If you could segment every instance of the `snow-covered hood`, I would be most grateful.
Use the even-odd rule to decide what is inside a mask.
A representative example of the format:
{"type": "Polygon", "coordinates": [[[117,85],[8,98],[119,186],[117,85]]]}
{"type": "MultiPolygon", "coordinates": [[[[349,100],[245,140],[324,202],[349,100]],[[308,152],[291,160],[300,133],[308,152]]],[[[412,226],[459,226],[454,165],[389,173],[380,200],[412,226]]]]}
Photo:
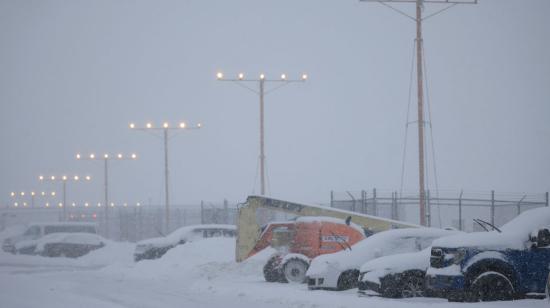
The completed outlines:
{"type": "Polygon", "coordinates": [[[499,233],[496,231],[492,231],[488,232],[476,232],[448,237],[434,241],[433,246],[441,248],[467,248],[490,249],[516,249],[520,250],[525,248],[525,244],[529,237],[529,233],[521,233],[505,232],[499,233]]]}
{"type": "Polygon", "coordinates": [[[395,229],[377,233],[357,243],[351,247],[351,250],[347,249],[334,253],[319,256],[313,259],[307,273],[308,276],[319,276],[332,270],[337,269],[341,272],[350,269],[359,269],[361,265],[368,261],[382,256],[411,251],[412,249],[405,248],[398,245],[397,239],[405,237],[437,238],[458,233],[454,231],[432,228],[404,228],[402,229],[395,229]]]}
{"type": "Polygon", "coordinates": [[[485,232],[477,232],[465,234],[460,234],[436,240],[433,244],[434,247],[449,248],[462,248],[467,247],[485,249],[526,249],[525,245],[528,240],[531,233],[541,228],[550,226],[550,208],[543,207],[526,211],[515,218],[500,228],[502,232],[495,231],[485,232]]]}

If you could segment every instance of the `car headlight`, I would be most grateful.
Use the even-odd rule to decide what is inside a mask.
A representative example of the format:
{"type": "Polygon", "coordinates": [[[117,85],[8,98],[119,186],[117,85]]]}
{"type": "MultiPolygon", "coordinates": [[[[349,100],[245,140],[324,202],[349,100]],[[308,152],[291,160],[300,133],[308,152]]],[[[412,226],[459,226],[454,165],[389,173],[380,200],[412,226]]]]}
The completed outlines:
{"type": "Polygon", "coordinates": [[[457,265],[461,263],[463,261],[466,256],[466,251],[463,249],[457,249],[455,252],[449,253],[449,258],[451,263],[457,265]]]}

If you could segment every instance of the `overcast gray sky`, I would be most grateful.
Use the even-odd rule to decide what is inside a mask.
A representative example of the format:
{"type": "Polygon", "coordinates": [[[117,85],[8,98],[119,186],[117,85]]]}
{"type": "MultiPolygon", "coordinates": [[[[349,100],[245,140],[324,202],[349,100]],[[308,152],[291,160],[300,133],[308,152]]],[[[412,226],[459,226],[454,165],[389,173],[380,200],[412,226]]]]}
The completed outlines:
{"type": "MultiPolygon", "coordinates": [[[[311,78],[304,84],[292,84],[266,97],[266,145],[270,192],[277,197],[315,202],[328,200],[330,190],[399,189],[414,28],[413,22],[380,5],[352,1],[260,1],[254,0],[216,1],[1,1],[0,6],[0,141],[1,147],[0,200],[8,201],[10,190],[59,189],[59,185],[38,183],[38,174],[87,173],[94,177],[90,184],[69,184],[69,201],[102,202],[102,164],[75,160],[75,153],[138,153],[139,161],[113,162],[111,170],[111,199],[116,202],[163,202],[162,140],[149,134],[128,129],[128,122],[140,124],[184,121],[205,123],[201,130],[183,132],[170,140],[171,187],[173,203],[194,203],[203,200],[242,200],[254,190],[258,157],[258,101],[255,95],[233,84],[215,81],[215,73],[220,69],[228,76],[243,72],[257,77],[261,71],[274,78],[284,72],[293,78],[306,71],[311,78]]],[[[478,5],[460,5],[424,22],[425,47],[439,183],[443,189],[512,192],[545,192],[550,188],[550,0],[480,0],[478,5]]],[[[417,190],[416,128],[410,128],[405,189],[417,190]]],[[[412,13],[412,5],[398,6],[412,13]]]]}

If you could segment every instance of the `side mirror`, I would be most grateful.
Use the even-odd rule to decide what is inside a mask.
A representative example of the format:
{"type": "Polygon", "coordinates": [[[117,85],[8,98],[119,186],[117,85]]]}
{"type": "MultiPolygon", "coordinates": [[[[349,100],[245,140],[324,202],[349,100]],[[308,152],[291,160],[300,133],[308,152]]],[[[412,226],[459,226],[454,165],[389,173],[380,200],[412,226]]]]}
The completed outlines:
{"type": "Polygon", "coordinates": [[[538,230],[537,239],[536,244],[537,242],[537,247],[545,247],[550,245],[550,230],[546,228],[538,230]]]}

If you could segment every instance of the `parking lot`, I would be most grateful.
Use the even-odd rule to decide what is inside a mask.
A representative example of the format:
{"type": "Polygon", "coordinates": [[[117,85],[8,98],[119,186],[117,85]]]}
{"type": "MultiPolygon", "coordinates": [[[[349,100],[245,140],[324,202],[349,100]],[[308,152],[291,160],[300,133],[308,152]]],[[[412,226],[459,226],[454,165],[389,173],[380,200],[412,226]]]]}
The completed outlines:
{"type": "Polygon", "coordinates": [[[134,244],[109,242],[106,247],[77,259],[24,256],[0,253],[0,296],[3,307],[67,307],[71,306],[92,307],[367,307],[548,307],[547,300],[524,300],[505,302],[475,303],[449,303],[443,299],[426,298],[406,299],[386,299],[375,297],[358,297],[356,289],[341,292],[327,291],[309,291],[305,284],[266,283],[262,275],[265,253],[241,263],[234,262],[234,239],[215,238],[176,247],[160,259],[135,263],[132,258],[134,244]]]}

